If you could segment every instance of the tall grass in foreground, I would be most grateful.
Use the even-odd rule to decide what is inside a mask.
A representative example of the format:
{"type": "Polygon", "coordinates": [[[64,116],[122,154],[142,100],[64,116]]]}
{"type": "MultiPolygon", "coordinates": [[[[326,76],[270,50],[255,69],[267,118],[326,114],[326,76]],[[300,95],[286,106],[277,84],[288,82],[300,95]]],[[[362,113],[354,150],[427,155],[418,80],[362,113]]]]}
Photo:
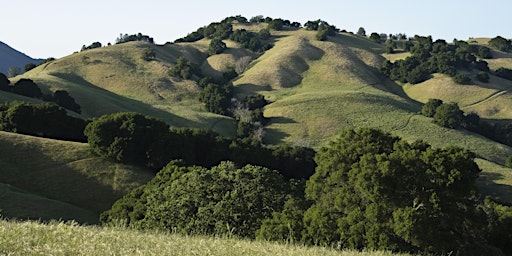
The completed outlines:
{"type": "Polygon", "coordinates": [[[89,226],[79,226],[73,223],[56,222],[48,224],[43,224],[35,222],[23,222],[0,220],[0,255],[309,255],[375,256],[396,255],[389,252],[370,252],[342,251],[331,248],[315,247],[247,240],[232,238],[197,236],[189,236],[151,231],[146,232],[122,228],[89,226]]]}

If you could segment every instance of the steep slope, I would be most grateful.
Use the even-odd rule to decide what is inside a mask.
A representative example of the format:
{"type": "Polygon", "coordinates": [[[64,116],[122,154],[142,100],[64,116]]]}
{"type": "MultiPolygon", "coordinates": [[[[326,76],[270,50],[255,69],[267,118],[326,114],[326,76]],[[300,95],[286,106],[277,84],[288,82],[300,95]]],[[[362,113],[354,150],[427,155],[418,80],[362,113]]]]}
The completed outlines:
{"type": "Polygon", "coordinates": [[[18,51],[6,44],[0,41],[0,73],[3,73],[7,75],[9,67],[18,67],[22,73],[23,72],[25,64],[31,63],[38,64],[43,61],[40,59],[34,59],[18,51]]]}
{"type": "Polygon", "coordinates": [[[112,163],[93,155],[87,144],[54,140],[10,133],[0,132],[0,161],[3,165],[0,169],[0,180],[2,192],[0,199],[0,209],[9,214],[24,212],[17,217],[44,217],[58,219],[68,219],[72,216],[90,223],[92,216],[98,217],[99,213],[110,208],[114,202],[135,187],[144,184],[152,178],[153,174],[148,170],[141,168],[112,163]]]}
{"type": "Polygon", "coordinates": [[[165,121],[175,127],[190,127],[209,128],[225,135],[232,135],[234,128],[232,120],[226,117],[205,112],[203,105],[198,100],[200,89],[195,81],[174,79],[167,74],[169,70],[180,56],[184,56],[194,63],[202,63],[207,56],[201,49],[200,44],[176,44],[156,45],[139,42],[132,42],[88,50],[70,55],[40,66],[15,79],[26,78],[34,80],[46,94],[59,89],[67,90],[81,107],[82,111],[82,117],[88,118],[116,112],[137,112],[156,117],[165,121]],[[150,61],[143,59],[143,53],[148,50],[155,51],[156,59],[150,61]]]}
{"type": "Polygon", "coordinates": [[[258,92],[273,102],[265,108],[265,116],[270,118],[267,134],[266,142],[271,144],[305,142],[313,146],[318,146],[339,132],[343,127],[370,126],[381,128],[385,130],[396,130],[406,125],[409,117],[419,110],[419,105],[408,99],[398,86],[380,75],[375,69],[383,59],[374,50],[382,50],[382,46],[349,34],[340,34],[326,42],[315,40],[315,32],[302,30],[295,32],[282,32],[281,36],[274,48],[268,51],[239,79],[235,83],[240,92],[248,94],[258,92]]]}

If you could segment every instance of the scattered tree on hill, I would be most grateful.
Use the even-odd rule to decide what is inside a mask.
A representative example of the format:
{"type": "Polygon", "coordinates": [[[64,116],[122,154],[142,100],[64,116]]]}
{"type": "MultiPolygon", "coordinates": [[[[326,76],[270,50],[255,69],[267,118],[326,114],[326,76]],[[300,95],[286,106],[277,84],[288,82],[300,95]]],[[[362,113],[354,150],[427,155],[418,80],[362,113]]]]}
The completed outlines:
{"type": "Polygon", "coordinates": [[[281,19],[273,19],[268,25],[268,29],[279,31],[283,29],[284,23],[285,22],[281,19]]]}
{"type": "Polygon", "coordinates": [[[436,111],[433,117],[433,121],[434,123],[447,128],[455,129],[461,126],[464,120],[464,116],[463,112],[459,109],[458,104],[454,103],[444,103],[435,109],[436,111]]]}
{"type": "Polygon", "coordinates": [[[490,46],[500,51],[507,52],[511,51],[512,49],[512,42],[500,36],[496,36],[498,37],[493,38],[488,42],[489,46],[490,46]]]}
{"type": "Polygon", "coordinates": [[[184,57],[182,56],[177,59],[177,63],[176,64],[169,72],[171,76],[184,79],[188,79],[192,77],[193,73],[193,67],[190,61],[189,61],[184,57]]]}
{"type": "Polygon", "coordinates": [[[81,119],[73,117],[67,115],[66,111],[62,108],[53,103],[49,103],[33,104],[16,102],[0,104],[0,130],[17,133],[63,140],[82,141],[86,141],[83,133],[86,122],[81,119]]]}
{"type": "Polygon", "coordinates": [[[210,56],[213,55],[221,53],[227,48],[225,43],[220,39],[216,38],[212,39],[209,45],[209,49],[208,52],[210,56]]]}
{"type": "Polygon", "coordinates": [[[101,48],[102,46],[103,45],[99,42],[95,42],[90,45],[88,46],[83,45],[81,49],[81,51],[83,51],[97,48],[101,48]]]}
{"type": "Polygon", "coordinates": [[[146,61],[148,61],[156,59],[156,52],[151,48],[147,48],[143,50],[141,58],[146,61]]]}
{"type": "Polygon", "coordinates": [[[164,166],[169,160],[165,149],[166,145],[170,143],[169,127],[165,122],[136,113],[117,113],[110,115],[106,115],[94,120],[86,126],[84,133],[91,148],[99,155],[118,162],[134,164],[145,166],[158,170],[164,166]]]}
{"type": "Polygon", "coordinates": [[[216,84],[210,83],[201,92],[199,100],[205,104],[207,111],[218,114],[223,115],[228,113],[228,109],[231,105],[231,99],[233,95],[232,89],[230,85],[225,85],[221,86],[216,84]]]}
{"type": "Polygon", "coordinates": [[[367,37],[366,36],[366,32],[364,28],[362,27],[360,27],[357,32],[356,34],[359,36],[367,37]]]}
{"type": "Polygon", "coordinates": [[[42,97],[42,93],[40,88],[30,79],[27,79],[23,78],[14,84],[13,88],[13,92],[21,95],[34,98],[38,98],[38,99],[42,97]]]}
{"type": "Polygon", "coordinates": [[[37,67],[37,65],[31,62],[32,63],[28,63],[24,65],[24,71],[27,72],[31,70],[36,67],[37,67]]]}
{"type": "Polygon", "coordinates": [[[458,84],[462,84],[464,85],[471,84],[471,79],[468,75],[462,74],[458,74],[453,77],[454,82],[458,84]]]}
{"type": "Polygon", "coordinates": [[[437,108],[443,104],[443,101],[439,99],[429,99],[422,108],[421,111],[422,115],[426,116],[427,117],[432,117],[435,115],[436,111],[437,108]]]}
{"type": "Polygon", "coordinates": [[[382,40],[381,36],[377,33],[373,32],[370,36],[369,39],[377,43],[381,43],[382,41],[382,40]]]}
{"type": "Polygon", "coordinates": [[[485,59],[492,59],[493,57],[491,52],[489,48],[484,46],[478,46],[478,48],[477,53],[476,53],[478,57],[485,59]]]}

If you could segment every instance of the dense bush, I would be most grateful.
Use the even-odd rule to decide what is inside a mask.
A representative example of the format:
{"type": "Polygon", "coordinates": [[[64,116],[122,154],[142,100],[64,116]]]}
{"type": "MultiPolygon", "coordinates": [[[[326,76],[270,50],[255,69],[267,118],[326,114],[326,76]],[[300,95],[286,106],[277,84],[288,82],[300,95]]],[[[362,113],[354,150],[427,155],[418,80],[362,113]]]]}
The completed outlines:
{"type": "Polygon", "coordinates": [[[512,80],[512,70],[510,69],[501,67],[496,70],[496,76],[498,76],[505,79],[510,80],[512,80]]]}
{"type": "Polygon", "coordinates": [[[205,104],[207,111],[218,114],[223,115],[228,114],[228,109],[231,105],[231,100],[233,96],[233,90],[232,86],[226,85],[221,86],[216,84],[210,83],[202,90],[200,96],[199,100],[205,104]]]}
{"type": "Polygon", "coordinates": [[[460,84],[466,85],[471,83],[471,79],[468,75],[462,74],[458,74],[454,76],[453,79],[455,83],[460,84]]]}
{"type": "Polygon", "coordinates": [[[435,115],[436,111],[437,108],[443,104],[443,101],[438,99],[429,99],[422,108],[421,111],[422,115],[426,116],[427,117],[432,117],[435,115]]]}
{"type": "Polygon", "coordinates": [[[476,77],[478,81],[486,83],[489,82],[490,77],[489,76],[487,72],[481,71],[477,74],[477,76],[476,77]]]}
{"type": "Polygon", "coordinates": [[[433,121],[434,123],[444,127],[454,129],[459,127],[463,124],[464,118],[464,113],[461,111],[456,103],[444,103],[435,109],[435,113],[433,117],[433,121]]]}
{"type": "Polygon", "coordinates": [[[185,79],[188,79],[192,77],[196,71],[191,62],[186,59],[186,58],[182,56],[177,59],[177,62],[175,66],[170,69],[169,74],[174,77],[185,79]]]}
{"type": "Polygon", "coordinates": [[[111,210],[104,212],[101,216],[102,222],[107,223],[121,218],[127,220],[129,225],[136,227],[155,228],[192,234],[211,234],[224,235],[228,234],[245,237],[254,237],[263,219],[271,217],[273,212],[281,210],[290,186],[279,173],[262,167],[247,165],[239,169],[233,162],[224,162],[209,169],[198,167],[181,167],[172,163],[158,173],[156,177],[142,188],[137,189],[136,193],[129,194],[114,204],[111,210]]]}
{"type": "Polygon", "coordinates": [[[19,81],[15,83],[12,89],[12,92],[21,95],[28,97],[35,98],[41,98],[43,95],[40,88],[30,79],[21,78],[19,81]]]}
{"type": "Polygon", "coordinates": [[[69,116],[64,109],[52,103],[33,104],[16,102],[0,104],[0,130],[30,135],[57,139],[77,141],[86,141],[83,133],[86,123],[84,120],[69,116]]]}
{"type": "Polygon", "coordinates": [[[500,51],[508,52],[512,50],[512,42],[500,36],[496,36],[498,37],[493,38],[488,42],[489,46],[490,46],[500,51]]]}
{"type": "Polygon", "coordinates": [[[221,40],[217,38],[215,38],[210,41],[208,52],[209,55],[213,55],[221,53],[227,48],[225,43],[221,40]]]}
{"type": "Polygon", "coordinates": [[[125,34],[120,34],[120,35],[116,40],[116,44],[119,44],[134,41],[138,41],[145,42],[149,43],[154,44],[154,39],[151,37],[147,35],[144,35],[140,33],[131,35],[125,34]]]}
{"type": "Polygon", "coordinates": [[[157,170],[161,168],[169,161],[165,147],[173,141],[170,141],[169,126],[161,121],[135,113],[117,113],[110,115],[106,115],[94,120],[86,126],[84,133],[92,149],[99,155],[112,160],[120,162],[147,166],[157,170]]]}
{"type": "Polygon", "coordinates": [[[68,109],[77,113],[81,113],[81,109],[80,105],[77,104],[74,98],[70,96],[68,92],[64,90],[58,90],[54,92],[52,101],[56,103],[58,105],[64,108],[68,109]]]}

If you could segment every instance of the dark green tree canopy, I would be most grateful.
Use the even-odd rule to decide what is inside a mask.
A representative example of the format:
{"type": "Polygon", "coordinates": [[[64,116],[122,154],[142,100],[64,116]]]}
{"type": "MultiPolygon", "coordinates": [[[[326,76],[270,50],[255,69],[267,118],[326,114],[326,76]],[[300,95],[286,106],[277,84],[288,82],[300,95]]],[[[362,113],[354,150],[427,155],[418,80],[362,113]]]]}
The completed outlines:
{"type": "Polygon", "coordinates": [[[225,43],[220,39],[216,38],[212,39],[209,45],[209,49],[208,51],[209,55],[213,55],[221,53],[227,48],[225,43]]]}
{"type": "Polygon", "coordinates": [[[115,113],[117,114],[106,115],[94,120],[86,126],[84,133],[91,148],[99,155],[112,160],[124,163],[129,163],[151,167],[157,170],[166,164],[169,160],[166,155],[165,146],[170,143],[169,136],[169,127],[165,122],[136,113],[115,113]]]}
{"type": "Polygon", "coordinates": [[[112,209],[102,214],[101,218],[102,222],[106,223],[120,219],[126,219],[131,226],[147,228],[157,228],[171,231],[175,230],[189,234],[212,234],[223,235],[228,233],[239,236],[253,238],[263,219],[271,217],[273,212],[281,211],[286,197],[290,189],[289,185],[278,172],[261,167],[248,165],[238,169],[233,162],[223,162],[209,169],[198,167],[181,167],[172,163],[159,172],[155,178],[146,185],[115,203],[112,209]]]}
{"type": "Polygon", "coordinates": [[[436,111],[437,108],[443,104],[443,101],[439,99],[429,99],[422,108],[421,112],[423,113],[421,114],[427,117],[432,117],[435,115],[436,111]]]}
{"type": "Polygon", "coordinates": [[[436,108],[436,112],[433,117],[433,122],[439,125],[444,127],[453,129],[457,128],[461,126],[464,120],[464,113],[460,109],[456,103],[444,103],[436,108]]]}
{"type": "Polygon", "coordinates": [[[40,88],[30,79],[27,79],[23,78],[14,84],[13,91],[14,93],[29,97],[36,98],[40,98],[42,97],[42,93],[40,88]]]}
{"type": "Polygon", "coordinates": [[[475,204],[479,194],[474,183],[480,170],[473,160],[475,155],[459,148],[436,149],[422,142],[408,143],[398,138],[374,129],[360,129],[343,131],[337,139],[318,152],[316,159],[318,166],[315,173],[307,183],[306,198],[314,202],[304,215],[304,240],[310,243],[327,245],[340,242],[343,246],[353,248],[380,249],[434,253],[461,252],[472,246],[467,242],[480,239],[477,234],[482,228],[478,221],[479,212],[475,204]]]}

